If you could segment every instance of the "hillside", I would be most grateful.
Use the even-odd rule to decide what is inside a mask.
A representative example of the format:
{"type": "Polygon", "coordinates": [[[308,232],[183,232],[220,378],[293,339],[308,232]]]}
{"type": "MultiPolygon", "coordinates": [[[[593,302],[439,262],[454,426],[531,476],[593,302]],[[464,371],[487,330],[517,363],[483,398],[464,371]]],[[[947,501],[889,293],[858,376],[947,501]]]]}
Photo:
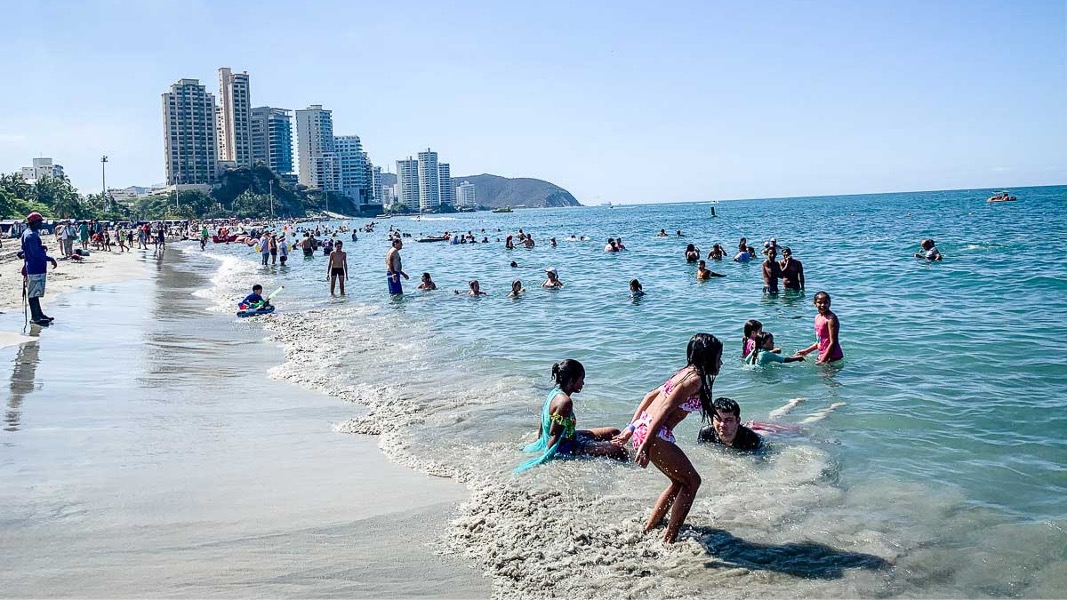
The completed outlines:
{"type": "MultiPolygon", "coordinates": [[[[571,206],[582,206],[567,190],[546,181],[529,178],[509,178],[488,174],[453,177],[456,182],[468,181],[474,185],[477,203],[481,206],[490,208],[523,206],[533,208],[571,206]]],[[[383,184],[388,185],[395,184],[396,174],[383,174],[383,184]]]]}

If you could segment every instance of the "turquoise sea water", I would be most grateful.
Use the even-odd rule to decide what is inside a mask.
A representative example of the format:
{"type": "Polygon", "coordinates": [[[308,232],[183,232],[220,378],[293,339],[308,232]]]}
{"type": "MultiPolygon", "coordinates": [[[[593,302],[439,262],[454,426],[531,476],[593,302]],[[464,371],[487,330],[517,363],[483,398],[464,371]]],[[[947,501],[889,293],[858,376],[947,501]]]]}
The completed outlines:
{"type": "MultiPolygon", "coordinates": [[[[293,256],[289,267],[260,267],[253,251],[230,245],[209,247],[210,254],[226,258],[215,294],[232,301],[253,281],[286,286],[273,327],[291,336],[290,355],[307,377],[317,362],[300,360],[301,354],[330,363],[320,385],[389,413],[390,402],[413,406],[427,416],[401,423],[403,452],[502,485],[604,498],[600,525],[642,518],[666,481],[660,474],[608,463],[549,464],[517,482],[505,474],[523,458],[516,449],[532,434],[552,363],[566,357],[581,359],[587,369],[586,388],[576,399],[580,426],[625,425],[641,396],[684,365],[685,343],[694,332],[711,332],[726,343],[725,363],[714,390],[741,403],[743,418],[761,419],[793,397],[805,400],[780,423],[797,424],[836,403],[846,403],[799,434],[771,439],[771,453],[754,461],[694,446],[699,418],[691,417],[675,431],[706,482],[689,523],[722,527],[731,535],[697,530],[696,537],[711,557],[733,553],[726,563],[760,572],[755,542],[785,546],[799,538],[887,561],[893,566],[822,577],[820,569],[770,569],[777,577],[758,581],[772,592],[817,595],[1038,595],[1066,591],[1063,523],[1067,515],[1067,423],[1062,408],[1067,372],[1062,343],[1067,336],[1067,268],[1059,257],[1067,232],[1067,187],[1015,189],[1016,204],[986,204],[987,190],[720,202],[712,219],[709,204],[643,205],[392,218],[347,247],[351,273],[346,299],[328,296],[325,257],[293,256]],[[813,342],[813,294],[827,290],[840,319],[845,362],[835,367],[816,366],[813,361],[754,370],[739,363],[743,321],[758,318],[787,354],[813,342]],[[772,236],[805,264],[806,292],[764,296],[759,263],[707,262],[724,277],[700,283],[683,255],[688,242],[706,254],[715,242],[732,252],[743,235],[758,249],[772,236]],[[400,300],[386,295],[384,263],[389,225],[411,234],[401,254],[410,279],[400,300]],[[415,237],[470,230],[489,244],[414,243],[415,237]],[[968,549],[994,545],[992,570],[1009,569],[1010,578],[970,566],[968,549]],[[932,264],[912,257],[921,238],[933,237],[946,260],[932,264]],[[503,239],[521,227],[538,241],[534,249],[504,250],[503,239]],[[557,267],[565,290],[540,290],[545,267],[557,267]],[[422,271],[431,272],[440,289],[426,294],[414,290],[422,271]],[[621,236],[628,250],[612,255],[601,251],[607,238],[621,236]],[[528,292],[517,301],[505,297],[512,279],[522,279],[528,292]],[[626,285],[638,277],[648,295],[632,302],[626,285]],[[465,297],[469,279],[478,279],[489,297],[465,297]],[[784,588],[798,575],[811,588],[784,588]],[[585,242],[564,241],[573,234],[591,238],[585,242]]],[[[673,574],[665,585],[683,596],[700,576],[673,574]]],[[[468,531],[468,544],[492,544],[468,531]]],[[[507,575],[521,582],[529,573],[507,575]]]]}

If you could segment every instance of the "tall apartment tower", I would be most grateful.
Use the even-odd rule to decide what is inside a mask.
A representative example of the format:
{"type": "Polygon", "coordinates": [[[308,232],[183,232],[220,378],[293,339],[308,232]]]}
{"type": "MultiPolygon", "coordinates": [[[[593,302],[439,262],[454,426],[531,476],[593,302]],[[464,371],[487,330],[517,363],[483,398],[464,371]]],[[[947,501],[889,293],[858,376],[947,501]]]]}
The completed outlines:
{"type": "Polygon", "coordinates": [[[185,184],[211,184],[216,180],[218,163],[215,117],[215,105],[214,98],[197,79],[181,79],[170,87],[170,91],[162,94],[165,146],[166,177],[168,185],[185,184]]]}
{"type": "Polygon", "coordinates": [[[456,187],[456,194],[457,208],[475,208],[477,205],[475,191],[475,186],[468,181],[464,181],[456,187]]]}
{"type": "MultiPolygon", "coordinates": [[[[370,184],[371,194],[370,202],[376,204],[381,204],[383,201],[382,184],[382,168],[379,166],[375,166],[371,165],[371,180],[370,184]]],[[[370,164],[369,159],[367,164],[370,164]]]]}
{"type": "Polygon", "coordinates": [[[378,198],[376,182],[375,168],[366,151],[362,151],[362,158],[364,188],[362,188],[362,203],[367,204],[378,204],[378,198]]]}
{"type": "Polygon", "coordinates": [[[439,163],[438,168],[440,199],[439,203],[441,207],[455,208],[455,191],[450,173],[450,163],[439,163]]]}
{"type": "Polygon", "coordinates": [[[335,151],[335,139],[333,134],[332,115],[331,110],[324,110],[321,105],[312,105],[305,109],[296,111],[298,147],[299,183],[319,190],[341,192],[341,163],[335,151]]]}
{"type": "Polygon", "coordinates": [[[395,202],[409,208],[413,208],[419,204],[419,165],[418,161],[409,156],[407,159],[396,161],[397,173],[397,187],[395,197],[395,202]]]}
{"type": "Polygon", "coordinates": [[[251,110],[251,153],[253,165],[261,163],[267,166],[277,174],[288,174],[293,172],[292,123],[289,109],[266,107],[256,107],[251,110]]]}
{"type": "Polygon", "coordinates": [[[219,154],[219,161],[231,161],[240,167],[250,167],[252,163],[251,138],[251,109],[248,72],[233,74],[229,68],[219,68],[219,87],[220,101],[219,110],[221,121],[218,126],[220,136],[218,140],[219,154]]]}
{"type": "Polygon", "coordinates": [[[440,189],[438,163],[438,154],[429,148],[424,152],[418,153],[418,170],[419,204],[420,210],[436,210],[440,205],[440,189]]]}
{"type": "Polygon", "coordinates": [[[365,197],[368,186],[365,175],[365,167],[366,153],[363,152],[360,138],[354,134],[345,136],[335,136],[334,140],[335,150],[341,164],[341,193],[349,197],[358,205],[366,203],[365,197]]]}

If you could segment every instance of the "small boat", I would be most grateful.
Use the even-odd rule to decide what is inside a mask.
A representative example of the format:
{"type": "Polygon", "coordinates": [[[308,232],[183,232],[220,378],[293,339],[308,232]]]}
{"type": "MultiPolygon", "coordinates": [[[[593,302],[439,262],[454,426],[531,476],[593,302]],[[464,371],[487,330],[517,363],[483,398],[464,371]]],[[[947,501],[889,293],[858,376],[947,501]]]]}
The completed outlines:
{"type": "Polygon", "coordinates": [[[231,235],[223,236],[213,235],[212,239],[214,243],[229,243],[233,242],[237,239],[238,235],[236,233],[231,235]]]}
{"type": "Polygon", "coordinates": [[[385,214],[380,214],[373,218],[378,219],[387,219],[391,218],[391,215],[385,214]]]}
{"type": "Polygon", "coordinates": [[[1009,191],[1001,191],[996,193],[986,200],[989,203],[1013,202],[1017,201],[1017,197],[1010,195],[1009,191]]]}
{"type": "Polygon", "coordinates": [[[497,208],[492,210],[493,213],[512,213],[512,208],[506,206],[504,207],[497,208]]]}
{"type": "Polygon", "coordinates": [[[424,243],[448,241],[450,238],[446,236],[429,236],[416,239],[416,242],[424,243]]]}

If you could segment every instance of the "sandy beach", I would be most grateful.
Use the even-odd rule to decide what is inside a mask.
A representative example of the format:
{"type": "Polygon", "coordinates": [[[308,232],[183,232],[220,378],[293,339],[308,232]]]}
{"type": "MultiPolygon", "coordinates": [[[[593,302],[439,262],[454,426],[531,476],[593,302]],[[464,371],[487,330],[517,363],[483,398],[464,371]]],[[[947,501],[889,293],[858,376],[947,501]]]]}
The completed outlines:
{"type": "MultiPolygon", "coordinates": [[[[151,251],[134,251],[124,253],[91,251],[89,256],[80,261],[68,260],[58,260],[58,267],[54,269],[49,268],[45,306],[51,297],[79,288],[123,281],[143,276],[145,272],[145,257],[151,257],[151,251]]],[[[21,270],[24,262],[17,258],[18,240],[8,240],[0,253],[0,293],[0,310],[9,311],[22,308],[21,270]]],[[[50,243],[48,250],[51,256],[56,256],[55,245],[50,243]]]]}
{"type": "MultiPolygon", "coordinates": [[[[199,258],[195,265],[172,249],[158,262],[151,252],[93,256],[82,265],[61,264],[45,302],[57,324],[22,332],[22,312],[0,313],[0,330],[19,332],[21,345],[0,348],[0,360],[11,367],[3,429],[0,433],[0,475],[6,483],[0,494],[0,597],[103,597],[488,597],[490,585],[471,562],[452,554],[441,536],[467,493],[460,483],[419,474],[389,462],[377,448],[377,437],[339,434],[337,425],[363,412],[358,406],[266,377],[285,357],[254,324],[207,311],[209,302],[192,294],[206,286],[216,262],[199,258]]],[[[20,290],[5,289],[4,307],[21,306],[20,290]]],[[[16,279],[18,263],[4,263],[2,277],[16,279]]]]}

